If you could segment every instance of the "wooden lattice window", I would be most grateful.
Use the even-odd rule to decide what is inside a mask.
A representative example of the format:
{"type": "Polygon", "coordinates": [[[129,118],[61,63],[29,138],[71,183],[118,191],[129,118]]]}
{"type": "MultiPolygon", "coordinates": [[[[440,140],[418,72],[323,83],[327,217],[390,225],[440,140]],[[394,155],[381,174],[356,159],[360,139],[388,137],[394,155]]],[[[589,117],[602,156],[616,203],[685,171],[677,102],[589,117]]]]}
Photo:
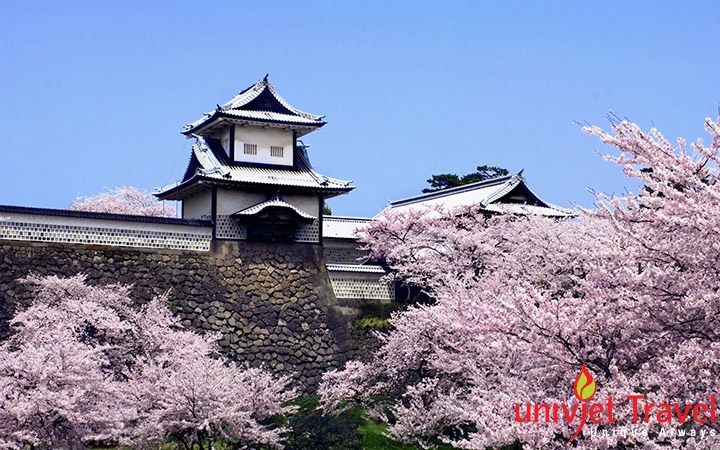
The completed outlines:
{"type": "Polygon", "coordinates": [[[282,158],[284,153],[284,147],[278,146],[272,146],[271,145],[270,150],[271,157],[277,157],[282,158]]]}
{"type": "Polygon", "coordinates": [[[245,143],[244,146],[244,154],[253,155],[257,155],[257,144],[251,144],[245,143]]]}

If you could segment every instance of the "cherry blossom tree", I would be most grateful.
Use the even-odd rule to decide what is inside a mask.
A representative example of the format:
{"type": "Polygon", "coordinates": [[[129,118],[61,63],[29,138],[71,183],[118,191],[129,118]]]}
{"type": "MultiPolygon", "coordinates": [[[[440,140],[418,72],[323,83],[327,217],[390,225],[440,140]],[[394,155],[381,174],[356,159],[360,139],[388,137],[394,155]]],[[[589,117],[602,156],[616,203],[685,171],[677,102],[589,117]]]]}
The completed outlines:
{"type": "Polygon", "coordinates": [[[165,437],[175,440],[189,450],[194,448],[211,449],[215,441],[277,445],[285,428],[269,428],[261,424],[268,419],[293,412],[296,408],[280,406],[297,395],[294,390],[288,389],[289,377],[276,377],[259,368],[243,368],[211,357],[215,350],[214,342],[219,336],[200,336],[194,332],[181,330],[178,319],[159,301],[154,301],[144,308],[140,315],[138,327],[143,333],[144,350],[137,355],[138,368],[130,374],[130,394],[138,408],[139,414],[135,442],[145,445],[162,443],[165,437]],[[173,330],[170,339],[167,335],[168,329],[173,330]]]}
{"type": "Polygon", "coordinates": [[[135,308],[125,286],[90,287],[82,275],[66,279],[30,276],[24,282],[34,285],[35,297],[32,305],[14,317],[15,334],[0,346],[0,448],[17,448],[45,446],[52,448],[83,448],[98,441],[145,447],[161,445],[168,437],[186,448],[203,448],[219,440],[277,445],[284,429],[262,425],[266,419],[293,411],[279,404],[294,397],[294,391],[286,389],[288,378],[276,378],[259,369],[245,369],[215,358],[215,335],[200,335],[184,329],[165,305],[166,298],[155,299],[140,310],[135,308]]]}
{"type": "Polygon", "coordinates": [[[118,356],[109,343],[119,338],[129,328],[120,315],[127,303],[126,291],[121,289],[94,290],[82,285],[82,278],[64,280],[31,278],[26,282],[38,284],[39,289],[33,306],[17,314],[13,321],[18,331],[0,347],[0,384],[4,394],[0,399],[0,441],[8,447],[48,445],[52,447],[81,448],[83,441],[101,440],[109,438],[119,432],[118,428],[132,417],[131,407],[123,399],[122,386],[118,378],[103,368],[112,366],[110,361],[118,356]]]}
{"type": "Polygon", "coordinates": [[[386,212],[363,235],[373,257],[387,261],[398,279],[424,287],[435,303],[417,306],[392,317],[393,331],[383,337],[384,344],[371,363],[349,362],[344,370],[327,373],[320,390],[328,409],[337,409],[355,400],[375,408],[379,417],[388,419],[393,436],[426,444],[438,437],[462,448],[498,447],[522,441],[524,448],[562,448],[577,431],[579,421],[519,422],[514,407],[519,404],[574,404],[573,383],[585,363],[598,384],[594,402],[605,404],[611,396],[616,404],[613,420],[597,425],[601,432],[593,437],[589,426],[572,443],[579,448],[712,448],[718,442],[706,436],[720,434],[720,423],[667,422],[652,412],[646,421],[633,422],[630,395],[643,395],[643,403],[710,404],[711,395],[720,393],[720,175],[720,125],[708,119],[705,126],[713,138],[709,147],[698,141],[688,147],[682,139],[674,146],[657,131],[644,132],[630,121],[613,122],[611,133],[593,126],[583,129],[623,152],[609,159],[621,165],[626,175],[642,182],[647,187],[639,193],[616,198],[599,195],[597,209],[579,211],[576,219],[560,221],[539,217],[486,216],[471,208],[450,211],[424,210],[401,213],[386,212]],[[393,398],[391,404],[377,404],[376,398],[393,398]]]}
{"type": "Polygon", "coordinates": [[[68,210],[119,214],[161,217],[176,217],[177,215],[174,207],[163,202],[161,202],[150,193],[133,187],[116,187],[94,196],[90,197],[78,196],[77,200],[68,207],[68,210]]]}

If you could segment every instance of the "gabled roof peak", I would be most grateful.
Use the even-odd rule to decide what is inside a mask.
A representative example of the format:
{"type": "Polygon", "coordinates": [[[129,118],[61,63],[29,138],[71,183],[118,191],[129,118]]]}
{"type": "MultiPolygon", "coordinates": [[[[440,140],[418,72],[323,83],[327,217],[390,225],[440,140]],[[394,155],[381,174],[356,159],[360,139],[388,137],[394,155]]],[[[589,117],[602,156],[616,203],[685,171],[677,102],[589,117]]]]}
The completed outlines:
{"type": "Polygon", "coordinates": [[[206,114],[198,121],[185,125],[182,134],[202,133],[204,129],[211,128],[213,123],[219,118],[225,118],[231,121],[244,122],[256,122],[264,124],[275,124],[285,127],[292,126],[304,129],[303,134],[325,125],[324,117],[304,112],[292,106],[278,94],[267,75],[253,85],[242,91],[224,104],[217,104],[214,111],[206,114]]]}
{"type": "Polygon", "coordinates": [[[286,202],[278,192],[268,200],[259,203],[231,214],[231,217],[242,220],[251,220],[260,216],[265,212],[273,210],[284,210],[294,216],[297,221],[305,223],[312,223],[315,217],[286,202]]]}
{"type": "Polygon", "coordinates": [[[496,177],[467,184],[444,189],[418,195],[411,197],[393,201],[389,201],[391,207],[395,207],[413,203],[417,203],[438,198],[445,197],[464,192],[478,190],[476,189],[497,186],[515,186],[524,180],[521,169],[520,172],[496,177]]]}
{"type": "Polygon", "coordinates": [[[536,214],[557,217],[569,217],[574,214],[571,210],[554,205],[539,198],[527,185],[522,170],[519,172],[442,190],[390,202],[388,207],[395,210],[440,206],[447,208],[469,205],[476,205],[483,210],[491,212],[512,212],[520,214],[536,214]]]}
{"type": "Polygon", "coordinates": [[[317,120],[322,119],[322,116],[318,116],[301,111],[293,107],[278,94],[274,87],[270,82],[267,75],[251,86],[240,92],[228,102],[223,105],[217,107],[224,111],[232,109],[240,109],[249,110],[268,111],[268,109],[258,109],[251,107],[253,101],[264,94],[270,96],[267,100],[273,100],[280,105],[274,105],[270,103],[252,106],[276,107],[281,106],[288,113],[298,115],[307,118],[317,120]]]}

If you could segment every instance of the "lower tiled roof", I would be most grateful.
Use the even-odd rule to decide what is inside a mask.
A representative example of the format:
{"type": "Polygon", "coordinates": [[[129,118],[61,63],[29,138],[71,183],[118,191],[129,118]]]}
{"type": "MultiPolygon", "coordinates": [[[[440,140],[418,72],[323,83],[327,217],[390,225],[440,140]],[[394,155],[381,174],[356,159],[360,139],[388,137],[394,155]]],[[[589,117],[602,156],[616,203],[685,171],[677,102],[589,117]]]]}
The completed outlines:
{"type": "Polygon", "coordinates": [[[284,187],[299,188],[324,193],[328,197],[348,192],[354,189],[352,182],[328,177],[317,173],[310,164],[303,149],[297,152],[295,166],[291,168],[280,168],[234,163],[228,161],[223,149],[213,145],[203,137],[197,137],[197,141],[193,148],[193,152],[190,167],[195,169],[193,173],[186,173],[185,179],[181,183],[163,188],[156,195],[161,198],[174,199],[183,198],[174,194],[200,180],[215,181],[224,184],[229,184],[274,187],[284,187]]]}
{"type": "Polygon", "coordinates": [[[302,219],[312,222],[315,218],[315,217],[284,201],[279,195],[275,195],[269,200],[260,203],[232,214],[232,217],[250,217],[258,215],[268,208],[281,208],[290,210],[302,219]]]}
{"type": "Polygon", "coordinates": [[[337,272],[351,272],[372,273],[383,274],[388,273],[388,270],[381,266],[375,265],[364,265],[342,264],[327,264],[326,267],[328,271],[337,272]]]}
{"type": "Polygon", "coordinates": [[[442,190],[395,201],[391,201],[388,208],[394,211],[404,211],[410,209],[439,207],[445,209],[450,209],[463,206],[476,205],[484,210],[494,212],[505,212],[521,214],[536,214],[555,217],[566,217],[574,215],[572,211],[544,201],[528,188],[521,172],[514,174],[442,190]],[[512,199],[512,194],[519,192],[527,201],[523,203],[512,199]]]}
{"type": "Polygon", "coordinates": [[[372,219],[370,218],[349,217],[341,216],[325,216],[323,219],[323,238],[350,239],[357,239],[356,233],[364,228],[365,228],[372,219]]]}

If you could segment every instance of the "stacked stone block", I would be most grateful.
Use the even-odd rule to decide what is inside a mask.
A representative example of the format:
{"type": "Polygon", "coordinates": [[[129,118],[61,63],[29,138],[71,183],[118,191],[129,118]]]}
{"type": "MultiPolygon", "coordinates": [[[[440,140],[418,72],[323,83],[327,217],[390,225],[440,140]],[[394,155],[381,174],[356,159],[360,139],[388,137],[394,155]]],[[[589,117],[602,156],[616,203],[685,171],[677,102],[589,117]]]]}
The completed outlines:
{"type": "Polygon", "coordinates": [[[305,392],[313,392],[325,371],[342,366],[349,352],[347,323],[341,314],[326,271],[321,246],[313,244],[259,244],[231,241],[215,241],[210,252],[187,252],[175,250],[143,249],[68,244],[0,241],[0,333],[6,336],[10,331],[8,321],[18,307],[29,303],[32,297],[31,287],[18,283],[17,279],[30,274],[69,276],[84,272],[91,284],[106,284],[118,283],[132,285],[131,295],[139,305],[166,292],[171,306],[185,326],[204,332],[219,332],[219,346],[223,353],[235,360],[255,366],[263,366],[277,373],[293,375],[298,387],[305,392]]]}

